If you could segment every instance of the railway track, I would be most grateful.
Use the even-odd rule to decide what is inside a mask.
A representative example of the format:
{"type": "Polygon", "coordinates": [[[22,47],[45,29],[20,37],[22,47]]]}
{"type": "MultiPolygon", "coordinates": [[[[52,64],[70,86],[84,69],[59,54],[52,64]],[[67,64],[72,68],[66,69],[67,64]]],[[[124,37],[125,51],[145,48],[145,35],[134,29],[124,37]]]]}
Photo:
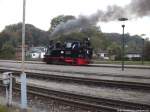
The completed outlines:
{"type": "MultiPolygon", "coordinates": [[[[27,77],[30,78],[44,80],[54,81],[61,82],[59,81],[64,82],[73,83],[84,84],[89,85],[104,86],[119,88],[130,89],[134,89],[150,91],[150,84],[148,83],[143,83],[135,82],[125,81],[113,80],[109,80],[101,79],[80,77],[69,76],[57,75],[55,73],[55,75],[51,73],[51,74],[38,73],[30,72],[25,72],[27,73],[27,77]]],[[[20,71],[12,71],[14,76],[20,76],[20,71]]],[[[0,69],[0,72],[4,72],[8,70],[4,70],[0,69]]]]}
{"type": "MultiPolygon", "coordinates": [[[[32,94],[37,96],[44,97],[46,99],[52,99],[60,101],[69,105],[71,105],[83,108],[93,110],[91,111],[102,112],[115,112],[123,110],[134,110],[132,111],[139,110],[137,111],[144,110],[149,112],[150,108],[150,105],[146,104],[142,104],[130,102],[118,100],[109,99],[105,98],[101,98],[93,96],[88,95],[78,94],[66,91],[63,91],[51,89],[44,87],[31,84],[28,84],[28,94],[32,94]]],[[[20,84],[21,83],[17,82],[14,89],[20,92],[20,84]]],[[[2,80],[0,80],[0,86],[2,86],[2,80]]]]}
{"type": "MultiPolygon", "coordinates": [[[[78,106],[78,107],[87,108],[91,110],[95,110],[96,112],[99,110],[103,112],[113,112],[120,111],[125,109],[130,110],[150,110],[150,105],[148,104],[141,104],[130,102],[117,100],[102,98],[95,97],[93,96],[89,96],[81,94],[77,94],[68,92],[67,91],[51,90],[49,88],[41,87],[34,85],[28,85],[28,90],[29,94],[32,94],[47,98],[53,99],[64,102],[65,103],[78,106]]],[[[32,72],[26,72],[28,78],[34,78],[42,80],[59,81],[71,83],[85,84],[88,85],[105,86],[119,88],[134,89],[150,91],[150,84],[143,83],[139,83],[123,81],[106,80],[98,79],[85,78],[81,77],[65,76],[55,74],[54,75],[52,71],[51,74],[48,74],[42,73],[42,71],[39,73],[35,73],[34,71],[32,72]]],[[[13,70],[15,71],[10,70],[12,71],[14,76],[20,76],[20,71],[18,70],[13,70]]],[[[15,89],[19,91],[20,91],[20,84],[18,83],[15,89]]],[[[8,70],[1,69],[0,72],[3,72],[8,71],[8,70]]],[[[145,78],[143,77],[131,77],[134,78],[145,78]]]]}

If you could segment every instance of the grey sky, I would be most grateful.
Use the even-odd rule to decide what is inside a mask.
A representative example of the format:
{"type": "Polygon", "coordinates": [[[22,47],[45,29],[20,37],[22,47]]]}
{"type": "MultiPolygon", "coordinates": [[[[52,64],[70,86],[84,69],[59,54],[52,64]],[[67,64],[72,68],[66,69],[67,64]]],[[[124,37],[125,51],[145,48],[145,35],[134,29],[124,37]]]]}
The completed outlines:
{"type": "MultiPolygon", "coordinates": [[[[50,22],[52,18],[62,14],[67,15],[73,15],[77,17],[80,15],[87,15],[87,16],[97,12],[97,10],[101,10],[106,11],[107,7],[113,5],[117,5],[123,7],[131,2],[131,0],[26,0],[27,4],[26,5],[26,23],[30,23],[43,30],[48,30],[50,26],[50,22]]],[[[0,31],[3,30],[6,25],[13,24],[17,23],[22,21],[22,1],[24,0],[0,0],[0,12],[1,16],[0,21],[0,31]]],[[[147,34],[147,36],[150,36],[149,28],[150,24],[149,17],[144,17],[142,18],[137,18],[126,22],[126,27],[125,32],[127,32],[131,34],[147,34]]],[[[98,25],[100,25],[103,32],[114,32],[121,33],[122,31],[121,26],[121,22],[116,21],[106,22],[108,23],[99,21],[98,25]]]]}

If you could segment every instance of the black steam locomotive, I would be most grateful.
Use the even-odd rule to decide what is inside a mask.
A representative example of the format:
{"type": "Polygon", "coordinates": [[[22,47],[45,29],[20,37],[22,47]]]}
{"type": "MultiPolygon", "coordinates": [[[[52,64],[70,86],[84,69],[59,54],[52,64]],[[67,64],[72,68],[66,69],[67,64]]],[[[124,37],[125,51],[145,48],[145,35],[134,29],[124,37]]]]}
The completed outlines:
{"type": "Polygon", "coordinates": [[[92,58],[92,49],[91,45],[90,40],[91,39],[87,38],[85,39],[81,42],[82,41],[72,41],[64,42],[63,44],[60,42],[56,42],[55,44],[53,40],[51,40],[48,49],[47,47],[47,51],[45,55],[44,54],[44,59],[42,60],[48,64],[52,63],[53,64],[62,64],[79,65],[85,65],[89,64],[92,58]]]}

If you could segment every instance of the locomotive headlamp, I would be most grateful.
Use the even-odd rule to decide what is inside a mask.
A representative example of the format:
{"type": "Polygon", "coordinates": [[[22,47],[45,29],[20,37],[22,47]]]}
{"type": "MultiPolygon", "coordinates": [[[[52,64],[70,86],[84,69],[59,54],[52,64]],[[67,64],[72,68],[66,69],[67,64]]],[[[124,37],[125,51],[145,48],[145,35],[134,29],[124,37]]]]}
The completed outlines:
{"type": "Polygon", "coordinates": [[[61,54],[64,54],[64,51],[61,51],[61,54]]]}

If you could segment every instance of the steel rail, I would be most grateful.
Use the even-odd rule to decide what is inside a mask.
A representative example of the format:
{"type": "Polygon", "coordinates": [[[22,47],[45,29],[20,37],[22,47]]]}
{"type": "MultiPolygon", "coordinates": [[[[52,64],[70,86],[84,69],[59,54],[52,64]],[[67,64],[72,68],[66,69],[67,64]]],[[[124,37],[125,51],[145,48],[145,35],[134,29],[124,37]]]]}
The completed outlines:
{"type": "MultiPolygon", "coordinates": [[[[135,89],[147,91],[150,91],[150,83],[144,83],[134,82],[126,81],[106,80],[102,79],[88,78],[79,77],[67,76],[58,75],[50,74],[45,74],[30,72],[25,72],[27,73],[27,77],[29,78],[33,78],[43,80],[59,81],[71,83],[85,84],[88,85],[105,86],[118,88],[131,89],[135,89]]],[[[14,72],[13,75],[20,76],[20,71],[12,71],[14,72]]],[[[2,71],[5,72],[5,70],[2,71]]],[[[1,69],[0,71],[2,72],[1,69]]]]}
{"type": "MultiPolygon", "coordinates": [[[[92,73],[92,75],[96,75],[96,76],[110,76],[110,77],[121,77],[121,78],[137,78],[137,79],[150,79],[150,77],[147,77],[147,76],[134,76],[129,74],[128,75],[122,75],[117,73],[117,75],[113,73],[112,75],[111,73],[92,73]]],[[[74,71],[73,73],[72,71],[62,71],[62,70],[42,70],[42,69],[38,69],[36,68],[36,69],[35,68],[34,69],[28,69],[28,70],[39,70],[39,71],[46,71],[46,72],[60,72],[60,73],[71,73],[71,74],[86,74],[86,75],[91,75],[91,73],[88,73],[88,72],[78,72],[78,71],[74,71]]],[[[12,71],[21,71],[18,68],[12,68],[9,70],[9,68],[8,67],[0,67],[0,73],[1,71],[6,71],[7,70],[8,71],[9,70],[9,71],[12,70],[12,71]]]]}

